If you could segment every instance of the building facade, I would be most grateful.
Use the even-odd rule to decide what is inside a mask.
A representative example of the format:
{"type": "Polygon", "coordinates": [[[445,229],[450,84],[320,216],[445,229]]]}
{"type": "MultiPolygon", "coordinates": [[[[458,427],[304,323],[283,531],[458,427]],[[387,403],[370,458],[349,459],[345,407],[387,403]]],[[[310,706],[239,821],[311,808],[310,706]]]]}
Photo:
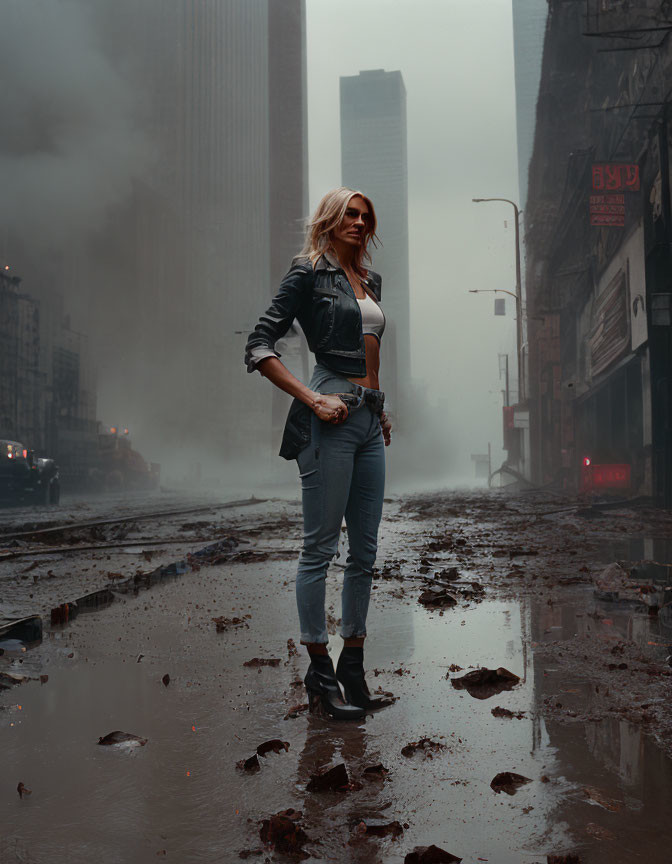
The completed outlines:
{"type": "Polygon", "coordinates": [[[360,190],[370,197],[376,210],[381,246],[372,253],[373,269],[381,273],[383,280],[383,306],[387,315],[387,324],[381,352],[382,382],[392,415],[396,415],[396,427],[403,432],[403,412],[400,404],[411,378],[409,274],[407,147],[406,92],[401,71],[387,72],[381,69],[361,71],[359,75],[340,78],[340,89],[342,184],[360,190]]]}
{"type": "Polygon", "coordinates": [[[519,193],[518,205],[522,211],[526,206],[529,165],[533,150],[537,100],[541,70],[545,31],[548,15],[548,0],[512,0],[515,87],[519,193]]]}
{"type": "MultiPolygon", "coordinates": [[[[305,0],[178,0],[174,3],[97,0],[81,12],[91,21],[100,44],[90,46],[131,108],[139,146],[129,154],[128,183],[85,230],[75,230],[47,254],[30,236],[11,237],[5,253],[41,302],[52,293],[63,294],[73,330],[89,334],[98,376],[100,417],[108,424],[130,427],[134,442],[145,454],[165,464],[197,460],[224,469],[246,454],[267,471],[276,463],[287,400],[258,376],[247,375],[243,360],[246,337],[301,245],[307,202],[305,0]]],[[[305,355],[298,339],[288,335],[287,354],[302,369],[305,355]]],[[[69,202],[63,201],[64,225],[69,202]]]]}
{"type": "Polygon", "coordinates": [[[584,489],[596,465],[618,466],[623,487],[672,504],[672,447],[670,351],[672,347],[672,281],[670,190],[670,96],[672,92],[672,47],[668,38],[672,26],[668,6],[658,0],[646,0],[625,4],[611,0],[568,3],[555,0],[549,8],[526,219],[528,319],[530,350],[530,400],[534,479],[584,489]]]}
{"type": "Polygon", "coordinates": [[[21,278],[0,272],[0,438],[25,442],[32,447],[41,447],[44,442],[44,384],[40,361],[40,319],[38,303],[21,289],[21,278]]]}

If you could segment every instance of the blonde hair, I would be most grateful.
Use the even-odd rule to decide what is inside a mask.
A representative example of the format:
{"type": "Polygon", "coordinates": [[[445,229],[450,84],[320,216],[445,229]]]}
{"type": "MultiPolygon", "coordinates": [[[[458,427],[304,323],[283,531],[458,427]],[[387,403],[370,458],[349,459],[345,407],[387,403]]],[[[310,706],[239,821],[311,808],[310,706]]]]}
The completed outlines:
{"type": "Polygon", "coordinates": [[[349,203],[352,198],[357,196],[363,199],[369,210],[370,220],[364,231],[362,243],[355,264],[357,270],[363,270],[362,263],[365,259],[370,263],[371,259],[367,248],[370,241],[376,249],[379,239],[376,234],[377,221],[374,208],[370,199],[361,192],[345,187],[338,187],[325,195],[319,203],[312,218],[306,226],[306,238],[299,256],[307,256],[314,266],[319,258],[326,252],[331,251],[335,254],[331,241],[330,233],[341,224],[349,203]]]}

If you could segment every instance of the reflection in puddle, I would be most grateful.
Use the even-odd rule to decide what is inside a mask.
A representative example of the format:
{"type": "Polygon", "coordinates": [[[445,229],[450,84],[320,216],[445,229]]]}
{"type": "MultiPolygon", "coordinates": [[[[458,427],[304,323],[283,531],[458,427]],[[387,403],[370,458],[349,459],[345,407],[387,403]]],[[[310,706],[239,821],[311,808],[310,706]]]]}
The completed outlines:
{"type": "MultiPolygon", "coordinates": [[[[434,843],[467,860],[486,859],[502,864],[533,864],[548,852],[592,842],[584,830],[587,819],[617,837],[650,825],[638,813],[650,798],[649,784],[653,776],[661,789],[672,788],[669,766],[648,742],[617,724],[546,725],[536,707],[552,684],[542,663],[536,668],[530,642],[551,623],[573,628],[580,619],[575,612],[555,621],[556,608],[491,600],[438,613],[388,597],[384,585],[374,593],[367,658],[370,685],[393,691],[400,701],[359,724],[333,724],[305,715],[284,721],[288,708],[304,698],[302,690],[291,685],[305,673],[305,657],[290,657],[277,668],[250,669],[242,664],[253,656],[287,657],[287,634],[277,623],[295,620],[291,563],[273,562],[230,568],[208,568],[185,580],[170,580],[77,619],[70,628],[55,630],[32,654],[50,676],[45,686],[22,685],[20,711],[15,692],[1,696],[0,729],[4,775],[12,780],[0,789],[5,849],[38,864],[53,860],[54,847],[68,863],[147,862],[164,849],[172,860],[193,862],[234,861],[240,850],[259,848],[259,820],[291,807],[303,811],[302,827],[319,845],[305,844],[322,860],[399,863],[412,847],[434,843]],[[508,668],[522,679],[513,690],[479,701],[451,687],[448,679],[477,667],[508,668]],[[344,762],[354,787],[351,792],[308,793],[307,782],[319,769],[344,762]],[[289,750],[261,760],[261,770],[248,776],[235,768],[262,741],[275,738],[289,742],[289,750]],[[147,738],[147,745],[127,754],[96,745],[100,737],[117,728],[147,738]],[[400,839],[352,836],[353,825],[396,820],[405,827],[400,839]],[[495,775],[508,770],[532,779],[512,797],[495,794],[489,786],[495,775]],[[581,789],[590,784],[629,811],[627,820],[585,802],[581,789]],[[212,618],[248,614],[249,628],[217,633],[212,618]],[[445,749],[402,756],[402,746],[427,736],[445,749]],[[19,780],[34,790],[29,801],[20,801],[15,790],[19,780]],[[381,764],[390,772],[367,779],[365,768],[381,764]],[[516,720],[492,715],[497,706],[523,716],[516,720]]],[[[588,698],[581,683],[563,682],[569,698],[588,698]]],[[[663,795],[651,812],[663,827],[663,795]]],[[[336,599],[335,584],[329,585],[328,603],[336,599]]]]}

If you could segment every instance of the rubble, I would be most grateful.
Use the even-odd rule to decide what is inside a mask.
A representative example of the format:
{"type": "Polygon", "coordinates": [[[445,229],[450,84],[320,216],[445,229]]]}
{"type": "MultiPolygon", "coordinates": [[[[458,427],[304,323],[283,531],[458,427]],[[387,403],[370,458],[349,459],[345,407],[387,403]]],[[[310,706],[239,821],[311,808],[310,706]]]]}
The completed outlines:
{"type": "Polygon", "coordinates": [[[449,593],[446,589],[431,587],[422,592],[418,598],[418,602],[427,607],[436,608],[452,607],[457,605],[457,599],[454,595],[449,593]]]}
{"type": "Polygon", "coordinates": [[[417,846],[409,853],[404,857],[404,864],[453,864],[461,862],[462,858],[455,856],[440,848],[434,845],[428,846],[417,846]]]}
{"type": "Polygon", "coordinates": [[[42,619],[40,615],[33,615],[5,623],[0,625],[0,649],[6,641],[15,640],[28,645],[39,643],[42,639],[43,630],[42,619]]]}
{"type": "Polygon", "coordinates": [[[250,629],[246,619],[250,619],[251,615],[246,615],[241,618],[239,617],[227,618],[223,616],[213,617],[212,620],[216,626],[216,632],[219,633],[224,632],[231,628],[241,628],[250,629]]]}
{"type": "Polygon", "coordinates": [[[496,708],[491,709],[491,714],[495,717],[509,719],[523,719],[527,713],[524,711],[514,712],[508,709],[498,706],[494,707],[496,708]]]}
{"type": "Polygon", "coordinates": [[[427,737],[424,737],[415,742],[411,742],[402,748],[401,754],[409,759],[419,752],[423,753],[424,757],[429,759],[433,758],[432,754],[440,752],[446,749],[446,745],[436,741],[434,741],[427,737]]]}
{"type": "Polygon", "coordinates": [[[305,712],[309,710],[309,703],[302,703],[291,707],[285,715],[283,719],[295,719],[305,712]]]}
{"type": "Polygon", "coordinates": [[[0,672],[0,691],[22,684],[30,680],[28,676],[7,672],[0,672]]]}
{"type": "Polygon", "coordinates": [[[315,774],[311,775],[310,779],[306,787],[307,791],[312,792],[337,791],[342,790],[348,787],[350,780],[346,767],[344,763],[337,764],[339,765],[324,769],[315,774]]]}
{"type": "Polygon", "coordinates": [[[262,842],[283,854],[295,856],[301,858],[308,858],[308,854],[303,851],[304,843],[309,842],[309,838],[299,824],[302,817],[302,812],[291,808],[280,812],[263,821],[259,832],[262,842]]]}
{"type": "Polygon", "coordinates": [[[620,597],[621,593],[631,590],[633,586],[626,572],[619,563],[613,562],[604,568],[594,581],[595,587],[594,594],[598,599],[608,601],[618,601],[620,597]]]}
{"type": "Polygon", "coordinates": [[[271,739],[259,745],[256,749],[256,754],[263,757],[272,752],[278,754],[282,752],[287,752],[290,748],[290,743],[279,739],[271,739]]]}
{"type": "Polygon", "coordinates": [[[131,733],[127,733],[117,730],[99,738],[97,744],[105,746],[115,746],[134,747],[145,746],[149,740],[131,733]]]}
{"type": "Polygon", "coordinates": [[[531,779],[516,773],[507,771],[498,773],[493,779],[490,784],[491,789],[497,793],[504,792],[511,796],[515,794],[521,786],[531,782],[531,779]]]}
{"type": "Polygon", "coordinates": [[[395,838],[400,836],[404,833],[404,828],[399,821],[386,822],[375,820],[362,819],[351,828],[353,834],[360,836],[364,835],[378,837],[390,837],[395,838]]]}
{"type": "Polygon", "coordinates": [[[280,665],[281,661],[279,658],[259,658],[255,657],[250,660],[243,663],[243,666],[252,668],[269,667],[276,667],[280,665]]]}
{"type": "Polygon", "coordinates": [[[369,766],[364,768],[363,773],[365,779],[370,779],[372,780],[386,777],[390,771],[381,764],[369,766]]]}
{"type": "Polygon", "coordinates": [[[238,770],[250,773],[257,773],[261,768],[257,753],[248,758],[237,762],[236,766],[238,770]]]}
{"type": "Polygon", "coordinates": [[[472,697],[482,700],[505,691],[511,690],[520,682],[520,678],[503,667],[493,670],[481,668],[468,673],[460,678],[451,678],[451,683],[454,688],[460,690],[465,689],[472,697]]]}
{"type": "Polygon", "coordinates": [[[29,796],[32,794],[32,790],[28,789],[23,782],[19,782],[17,786],[17,792],[21,800],[25,796],[29,796]]]}

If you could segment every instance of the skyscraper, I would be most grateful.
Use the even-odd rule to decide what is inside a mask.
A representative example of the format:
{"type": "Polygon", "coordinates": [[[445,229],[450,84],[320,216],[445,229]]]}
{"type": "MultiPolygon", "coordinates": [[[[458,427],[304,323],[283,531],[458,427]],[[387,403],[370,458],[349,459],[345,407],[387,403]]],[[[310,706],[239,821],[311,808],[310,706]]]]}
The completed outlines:
{"type": "Polygon", "coordinates": [[[341,77],[340,86],[342,182],[346,186],[360,190],[371,198],[375,207],[382,246],[373,252],[373,269],[381,273],[383,280],[383,305],[388,321],[382,345],[381,368],[381,385],[388,396],[391,409],[396,413],[406,383],[410,381],[409,263],[408,224],[406,93],[401,71],[364,70],[356,76],[341,77]]]}
{"type": "Polygon", "coordinates": [[[517,136],[519,182],[519,205],[522,210],[526,205],[529,163],[532,155],[536,120],[536,108],[541,72],[544,38],[548,16],[548,5],[546,0],[512,0],[515,77],[517,136]]]}
{"type": "MultiPolygon", "coordinates": [[[[134,443],[152,460],[230,463],[241,450],[266,467],[279,446],[279,425],[284,408],[268,383],[246,373],[243,358],[246,336],[301,244],[303,221],[307,214],[305,0],[80,0],[71,0],[64,12],[48,64],[32,64],[30,55],[17,54],[27,70],[16,71],[33,86],[25,94],[25,116],[36,120],[13,130],[15,193],[5,210],[40,215],[43,219],[9,219],[4,252],[35,297],[62,293],[75,330],[88,334],[99,368],[99,405],[103,422],[130,427],[134,443]],[[73,189],[34,183],[31,157],[37,127],[46,141],[54,138],[59,156],[49,180],[74,177],[73,189]],[[50,98],[43,97],[48,72],[50,98]]],[[[31,4],[15,4],[8,19],[18,44],[35,31],[31,4]]],[[[295,348],[282,353],[301,361],[301,353],[295,348]]]]}

